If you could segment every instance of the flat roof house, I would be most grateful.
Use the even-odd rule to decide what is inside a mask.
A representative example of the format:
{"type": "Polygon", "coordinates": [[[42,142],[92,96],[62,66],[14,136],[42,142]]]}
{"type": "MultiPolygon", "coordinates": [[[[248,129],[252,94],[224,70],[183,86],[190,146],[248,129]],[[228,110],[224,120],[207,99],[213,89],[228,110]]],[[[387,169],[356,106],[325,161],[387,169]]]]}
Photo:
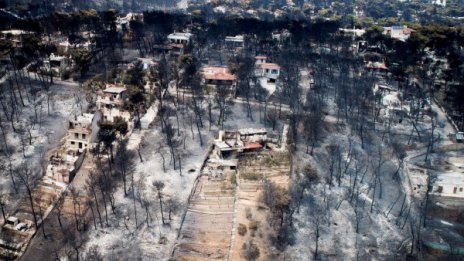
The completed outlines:
{"type": "Polygon", "coordinates": [[[57,74],[59,76],[61,76],[63,72],[72,66],[72,64],[71,59],[65,56],[56,55],[52,53],[49,58],[44,61],[44,65],[45,69],[50,70],[57,74]]]}
{"type": "Polygon", "coordinates": [[[415,30],[403,25],[404,26],[398,26],[384,27],[384,32],[382,33],[390,36],[390,37],[404,42],[410,37],[412,33],[416,32],[415,30]]]}
{"type": "Polygon", "coordinates": [[[13,44],[13,46],[17,47],[21,45],[22,40],[25,35],[29,35],[34,34],[31,32],[22,30],[14,29],[10,29],[12,30],[8,30],[0,31],[0,39],[5,40],[5,39],[10,40],[13,44]]]}
{"type": "Polygon", "coordinates": [[[94,114],[90,114],[84,113],[83,115],[79,116],[75,119],[69,121],[68,133],[66,141],[67,147],[70,150],[74,151],[83,152],[90,147],[92,132],[92,125],[94,118],[94,114]]]}
{"type": "Polygon", "coordinates": [[[192,34],[191,33],[175,32],[168,35],[168,39],[171,44],[187,44],[192,36],[192,34]]]}
{"type": "Polygon", "coordinates": [[[436,196],[448,197],[459,198],[464,198],[464,174],[456,172],[449,172],[445,173],[439,174],[433,184],[432,194],[436,196]]]}
{"type": "Polygon", "coordinates": [[[234,36],[226,36],[225,41],[225,43],[226,47],[231,48],[243,48],[244,46],[244,36],[242,35],[238,35],[234,36]]]}
{"type": "MultiPolygon", "coordinates": [[[[97,107],[102,113],[103,120],[113,122],[115,117],[119,117],[123,118],[126,122],[130,123],[131,116],[130,112],[122,109],[125,100],[127,95],[127,89],[124,87],[113,85],[108,84],[106,89],[100,92],[97,99],[97,107]]],[[[131,126],[129,123],[129,127],[131,126]]]]}
{"type": "Polygon", "coordinates": [[[97,100],[97,106],[99,110],[103,107],[111,108],[114,107],[122,106],[125,98],[126,98],[127,89],[125,87],[109,84],[108,84],[105,89],[101,92],[99,94],[97,100]]]}
{"type": "Polygon", "coordinates": [[[171,49],[173,54],[180,55],[184,54],[184,49],[185,45],[189,43],[192,36],[192,33],[187,33],[175,32],[168,35],[169,46],[171,49]]]}
{"type": "Polygon", "coordinates": [[[250,128],[241,129],[234,131],[220,131],[218,139],[215,140],[214,145],[214,153],[221,159],[228,158],[235,153],[243,153],[257,151],[261,150],[264,146],[268,140],[267,134],[267,130],[263,128],[256,129],[250,128]]]}

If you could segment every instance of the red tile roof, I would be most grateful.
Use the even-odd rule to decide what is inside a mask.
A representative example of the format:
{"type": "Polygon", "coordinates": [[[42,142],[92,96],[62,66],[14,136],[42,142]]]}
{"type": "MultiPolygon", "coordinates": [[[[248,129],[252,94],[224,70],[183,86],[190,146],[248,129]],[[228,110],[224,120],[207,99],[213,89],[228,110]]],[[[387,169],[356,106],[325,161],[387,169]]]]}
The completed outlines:
{"type": "Polygon", "coordinates": [[[229,72],[228,68],[224,67],[204,67],[206,68],[202,68],[202,77],[207,80],[217,80],[232,81],[237,80],[235,76],[229,72]]]}
{"type": "Polygon", "coordinates": [[[246,147],[243,148],[248,149],[259,149],[263,147],[260,143],[250,143],[244,146],[246,147]]]}
{"type": "Polygon", "coordinates": [[[263,64],[258,64],[258,67],[265,69],[280,69],[280,66],[278,64],[272,63],[261,63],[263,64]]]}

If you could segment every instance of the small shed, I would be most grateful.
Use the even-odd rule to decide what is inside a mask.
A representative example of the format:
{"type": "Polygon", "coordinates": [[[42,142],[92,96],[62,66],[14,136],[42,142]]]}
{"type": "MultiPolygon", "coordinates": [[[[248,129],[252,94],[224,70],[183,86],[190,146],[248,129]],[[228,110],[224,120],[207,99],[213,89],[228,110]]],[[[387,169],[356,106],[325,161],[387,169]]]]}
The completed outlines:
{"type": "Polygon", "coordinates": [[[456,142],[460,143],[464,143],[464,132],[458,132],[455,134],[456,142]]]}
{"type": "Polygon", "coordinates": [[[7,220],[6,224],[13,226],[15,226],[19,223],[19,219],[17,217],[11,216],[7,218],[7,220]]]}

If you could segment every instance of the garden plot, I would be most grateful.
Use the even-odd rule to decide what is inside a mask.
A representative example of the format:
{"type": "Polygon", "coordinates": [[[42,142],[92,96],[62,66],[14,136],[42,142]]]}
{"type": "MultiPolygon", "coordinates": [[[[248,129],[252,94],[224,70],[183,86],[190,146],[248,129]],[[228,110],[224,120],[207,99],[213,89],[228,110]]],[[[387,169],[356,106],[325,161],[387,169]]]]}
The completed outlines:
{"type": "MultiPolygon", "coordinates": [[[[20,201],[15,210],[10,217],[17,218],[19,223],[13,225],[5,224],[3,227],[3,231],[0,238],[3,244],[0,244],[0,258],[16,258],[22,255],[34,234],[37,232],[35,226],[33,213],[31,207],[29,198],[25,197],[20,201]]],[[[53,208],[53,204],[57,199],[65,188],[65,184],[53,181],[47,177],[42,177],[40,180],[38,185],[32,190],[32,198],[35,212],[38,222],[41,223],[48,215],[53,208]]]]}
{"type": "Polygon", "coordinates": [[[231,184],[229,174],[223,180],[215,180],[206,175],[202,175],[199,180],[194,190],[176,247],[173,256],[174,260],[227,260],[228,256],[234,217],[234,186],[231,184]]]}
{"type": "Polygon", "coordinates": [[[261,201],[261,197],[263,186],[262,180],[265,178],[282,187],[288,188],[290,168],[290,158],[287,152],[264,152],[257,155],[249,155],[240,158],[239,165],[239,174],[237,180],[237,184],[236,221],[231,254],[231,260],[236,261],[243,260],[242,251],[243,245],[251,240],[258,246],[260,252],[260,256],[258,260],[266,260],[271,257],[268,251],[269,241],[269,231],[273,231],[267,220],[268,210],[261,201]]]}

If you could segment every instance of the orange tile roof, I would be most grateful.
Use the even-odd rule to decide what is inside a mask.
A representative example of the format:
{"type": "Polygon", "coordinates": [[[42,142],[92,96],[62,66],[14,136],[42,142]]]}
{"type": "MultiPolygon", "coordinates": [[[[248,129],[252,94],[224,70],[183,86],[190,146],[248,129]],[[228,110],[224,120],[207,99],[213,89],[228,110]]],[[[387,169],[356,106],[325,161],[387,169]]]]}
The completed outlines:
{"type": "Polygon", "coordinates": [[[245,149],[259,149],[263,147],[260,143],[250,143],[246,145],[245,144],[245,149]]]}
{"type": "Polygon", "coordinates": [[[272,63],[264,63],[257,65],[261,68],[266,69],[280,69],[280,66],[278,64],[272,63]]]}
{"type": "Polygon", "coordinates": [[[202,68],[202,77],[207,80],[217,80],[232,81],[236,80],[236,77],[229,72],[228,68],[224,67],[204,67],[206,68],[202,68]]]}
{"type": "Polygon", "coordinates": [[[180,49],[184,48],[184,45],[182,44],[177,44],[173,43],[169,45],[171,46],[169,47],[174,48],[180,49]]]}

